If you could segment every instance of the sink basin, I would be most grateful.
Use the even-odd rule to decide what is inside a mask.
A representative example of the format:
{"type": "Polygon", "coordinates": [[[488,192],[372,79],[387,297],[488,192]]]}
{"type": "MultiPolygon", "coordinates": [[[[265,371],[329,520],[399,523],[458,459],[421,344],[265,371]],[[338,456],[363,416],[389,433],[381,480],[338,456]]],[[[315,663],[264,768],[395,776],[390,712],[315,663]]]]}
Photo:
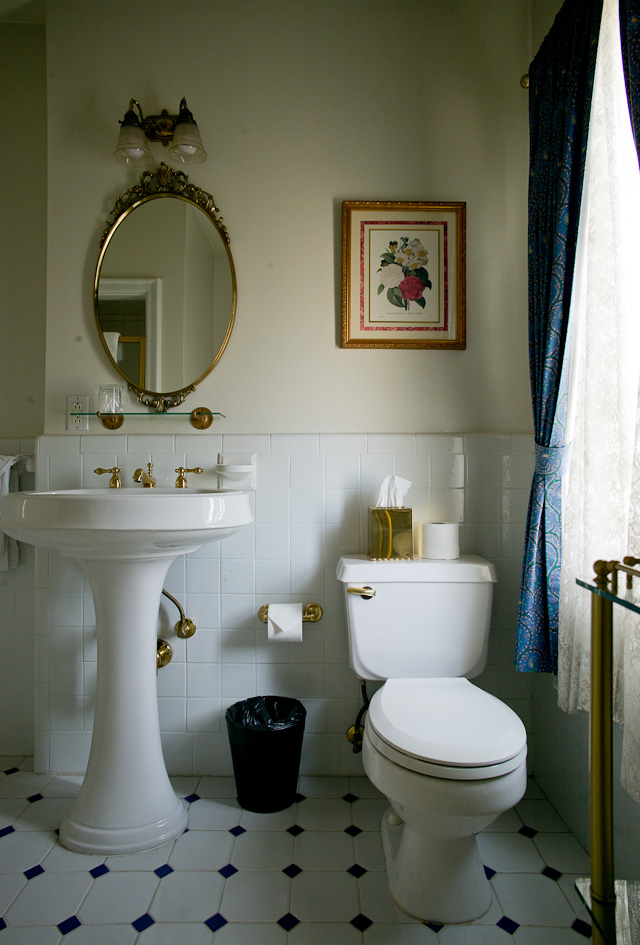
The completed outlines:
{"type": "Polygon", "coordinates": [[[60,826],[60,839],[66,847],[81,853],[108,855],[137,852],[158,846],[180,835],[187,827],[187,811],[171,787],[162,754],[156,688],[157,619],[161,594],[168,569],[177,556],[194,551],[204,543],[224,539],[252,522],[248,496],[243,491],[124,488],[12,493],[0,499],[0,528],[19,541],[54,549],[78,561],[90,582],[95,606],[98,649],[95,715],[90,755],[83,784],[75,804],[60,826]]]}
{"type": "Polygon", "coordinates": [[[205,542],[224,538],[252,521],[247,494],[239,491],[155,488],[122,488],[118,489],[90,489],[13,493],[3,498],[0,508],[0,527],[10,536],[27,543],[56,549],[68,556],[128,557],[139,554],[158,556],[187,553],[194,550],[205,542]]]}

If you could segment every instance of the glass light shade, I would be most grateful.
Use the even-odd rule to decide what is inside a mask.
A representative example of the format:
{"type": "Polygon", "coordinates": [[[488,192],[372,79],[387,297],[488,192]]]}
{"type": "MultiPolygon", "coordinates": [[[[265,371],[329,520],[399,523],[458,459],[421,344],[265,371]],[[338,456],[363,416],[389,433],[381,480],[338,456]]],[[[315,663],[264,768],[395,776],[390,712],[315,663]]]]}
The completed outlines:
{"type": "Polygon", "coordinates": [[[114,155],[117,162],[127,165],[139,165],[153,159],[143,129],[137,124],[123,123],[114,155]]]}
{"type": "Polygon", "coordinates": [[[173,138],[169,147],[170,154],[177,160],[185,164],[195,164],[204,163],[207,159],[207,153],[204,149],[196,123],[192,121],[178,121],[175,127],[173,138]]]}

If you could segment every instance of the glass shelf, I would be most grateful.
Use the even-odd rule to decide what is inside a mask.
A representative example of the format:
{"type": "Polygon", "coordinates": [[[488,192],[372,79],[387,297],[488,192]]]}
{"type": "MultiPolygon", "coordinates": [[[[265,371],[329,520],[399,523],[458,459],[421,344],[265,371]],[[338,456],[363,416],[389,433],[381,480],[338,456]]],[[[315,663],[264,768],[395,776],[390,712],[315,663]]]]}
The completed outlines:
{"type": "Polygon", "coordinates": [[[621,606],[634,612],[640,614],[640,578],[635,578],[633,589],[627,590],[625,576],[624,574],[620,574],[620,583],[626,585],[616,594],[606,588],[598,586],[594,583],[576,579],[577,584],[594,594],[621,606]]]}
{"type": "MultiPolygon", "coordinates": [[[[593,945],[640,945],[640,882],[615,880],[613,874],[614,856],[612,795],[613,791],[612,744],[613,614],[615,605],[640,615],[640,577],[636,571],[619,563],[599,560],[593,565],[599,582],[576,579],[577,584],[591,593],[591,694],[590,717],[590,812],[591,876],[576,879],[575,887],[592,917],[593,945]],[[592,884],[599,894],[592,903],[592,884]],[[618,588],[614,593],[611,583],[618,588]]],[[[639,563],[639,559],[625,558],[631,564],[639,563]]]]}
{"type": "MultiPolygon", "coordinates": [[[[174,416],[191,416],[192,411],[178,411],[171,409],[170,411],[160,412],[151,412],[147,413],[143,411],[120,412],[114,416],[135,416],[147,418],[153,416],[163,416],[167,417],[174,416]]],[[[100,418],[96,412],[70,412],[69,416],[86,416],[100,418]]],[[[225,418],[225,415],[219,412],[210,412],[213,416],[217,416],[225,418]]],[[[110,414],[104,416],[111,416],[110,414]]]]}
{"type": "MultiPolygon", "coordinates": [[[[637,945],[640,941],[640,882],[633,881],[615,880],[616,907],[615,911],[616,939],[610,945],[637,945]]],[[[574,884],[593,920],[593,914],[591,905],[590,878],[578,878],[574,884]]]]}

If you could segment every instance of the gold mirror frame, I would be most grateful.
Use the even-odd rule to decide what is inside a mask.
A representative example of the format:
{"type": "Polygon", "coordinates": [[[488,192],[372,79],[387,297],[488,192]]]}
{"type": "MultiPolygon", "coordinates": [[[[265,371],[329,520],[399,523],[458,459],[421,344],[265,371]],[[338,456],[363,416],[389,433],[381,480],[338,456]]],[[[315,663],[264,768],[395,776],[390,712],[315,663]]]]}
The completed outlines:
{"type": "Polygon", "coordinates": [[[185,172],[173,170],[162,162],[156,171],[147,170],[140,176],[140,183],[119,196],[107,220],[107,224],[100,241],[100,250],[95,272],[93,295],[95,319],[101,342],[110,362],[127,383],[128,389],[136,394],[140,403],[154,408],[156,412],[164,412],[183,403],[188,394],[195,392],[197,386],[215,367],[227,346],[235,320],[237,297],[237,286],[235,268],[231,252],[229,235],[212,195],[189,183],[185,172]],[[226,252],[230,268],[232,288],[232,302],[227,329],[223,340],[210,365],[198,378],[179,389],[167,392],[153,391],[139,386],[123,373],[108,348],[100,322],[98,291],[102,264],[111,240],[120,225],[134,209],[151,200],[163,198],[177,198],[192,204],[204,212],[219,234],[226,252]]]}

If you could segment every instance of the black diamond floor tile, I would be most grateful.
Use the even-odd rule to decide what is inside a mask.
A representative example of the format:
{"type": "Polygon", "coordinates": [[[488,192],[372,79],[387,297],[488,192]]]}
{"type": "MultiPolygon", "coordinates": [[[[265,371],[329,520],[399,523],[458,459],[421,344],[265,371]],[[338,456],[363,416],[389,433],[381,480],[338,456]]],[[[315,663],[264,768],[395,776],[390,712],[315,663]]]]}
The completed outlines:
{"type": "Polygon", "coordinates": [[[277,924],[281,926],[286,932],[290,931],[298,925],[300,921],[296,916],[290,913],[287,913],[277,920],[277,924]]]}
{"type": "Polygon", "coordinates": [[[351,919],[351,924],[357,929],[361,932],[365,932],[373,923],[366,915],[360,914],[351,919]]]}

